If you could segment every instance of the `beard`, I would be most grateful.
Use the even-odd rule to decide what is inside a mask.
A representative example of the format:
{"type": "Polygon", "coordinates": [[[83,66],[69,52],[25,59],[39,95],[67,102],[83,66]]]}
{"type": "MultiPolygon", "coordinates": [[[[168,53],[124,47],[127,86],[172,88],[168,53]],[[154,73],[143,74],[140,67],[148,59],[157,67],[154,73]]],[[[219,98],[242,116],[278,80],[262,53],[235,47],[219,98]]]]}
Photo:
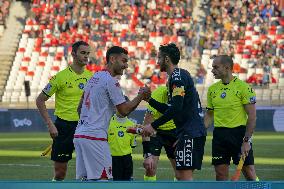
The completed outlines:
{"type": "Polygon", "coordinates": [[[119,70],[118,68],[114,70],[115,75],[123,75],[123,73],[124,69],[120,68],[119,70]]]}
{"type": "Polygon", "coordinates": [[[166,66],[164,65],[160,65],[160,71],[162,72],[166,72],[166,66]]]}

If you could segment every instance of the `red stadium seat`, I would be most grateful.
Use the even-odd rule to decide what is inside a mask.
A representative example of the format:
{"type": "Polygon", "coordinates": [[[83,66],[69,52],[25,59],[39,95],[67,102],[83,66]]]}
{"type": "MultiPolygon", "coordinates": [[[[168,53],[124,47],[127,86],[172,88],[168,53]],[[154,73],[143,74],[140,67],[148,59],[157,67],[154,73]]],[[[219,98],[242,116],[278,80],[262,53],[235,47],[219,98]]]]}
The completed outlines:
{"type": "Polygon", "coordinates": [[[25,52],[27,50],[24,48],[19,48],[18,52],[25,52]]]}
{"type": "Polygon", "coordinates": [[[161,43],[166,44],[168,44],[169,43],[171,38],[169,37],[171,36],[167,36],[167,35],[163,37],[163,42],[161,43]]]}
{"type": "Polygon", "coordinates": [[[137,47],[137,41],[132,40],[131,42],[130,40],[130,45],[133,46],[137,47]]]}
{"type": "Polygon", "coordinates": [[[31,58],[29,57],[25,57],[21,60],[24,61],[29,61],[27,62],[31,61],[31,58]]]}
{"type": "Polygon", "coordinates": [[[44,67],[45,66],[45,62],[38,62],[38,64],[37,65],[41,67],[44,67]]]}
{"type": "Polygon", "coordinates": [[[249,59],[250,58],[250,54],[243,54],[242,57],[244,59],[249,59]]]}
{"type": "Polygon", "coordinates": [[[34,71],[28,71],[27,74],[28,76],[32,76],[33,78],[34,74],[35,76],[34,71]]]}
{"type": "Polygon", "coordinates": [[[60,70],[59,66],[53,66],[51,69],[51,70],[58,71],[60,70]]]}
{"type": "Polygon", "coordinates": [[[21,66],[20,68],[20,72],[21,71],[27,72],[28,71],[28,67],[26,66],[21,66]]]}
{"type": "Polygon", "coordinates": [[[156,63],[155,59],[150,59],[148,63],[148,64],[152,65],[156,65],[156,63]]]}

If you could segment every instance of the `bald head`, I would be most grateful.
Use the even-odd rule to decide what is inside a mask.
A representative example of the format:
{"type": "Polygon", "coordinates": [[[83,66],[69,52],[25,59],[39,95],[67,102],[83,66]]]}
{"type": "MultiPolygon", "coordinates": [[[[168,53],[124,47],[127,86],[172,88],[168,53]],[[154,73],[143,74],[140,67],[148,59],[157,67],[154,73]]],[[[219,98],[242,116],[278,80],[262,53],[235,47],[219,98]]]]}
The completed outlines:
{"type": "Polygon", "coordinates": [[[224,64],[222,65],[227,66],[232,69],[233,69],[233,61],[231,57],[227,55],[219,55],[215,57],[213,61],[214,62],[224,64]]]}

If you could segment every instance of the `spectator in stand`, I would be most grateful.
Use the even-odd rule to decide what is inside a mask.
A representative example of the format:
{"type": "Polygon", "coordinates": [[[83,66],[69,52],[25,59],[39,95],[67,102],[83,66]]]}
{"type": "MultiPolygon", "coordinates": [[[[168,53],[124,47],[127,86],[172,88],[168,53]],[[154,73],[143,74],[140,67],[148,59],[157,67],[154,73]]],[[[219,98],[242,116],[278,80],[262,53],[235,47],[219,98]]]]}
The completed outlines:
{"type": "Polygon", "coordinates": [[[207,73],[207,72],[204,67],[203,64],[200,64],[198,70],[197,69],[196,82],[198,84],[203,84],[204,83],[204,79],[207,73]]]}
{"type": "Polygon", "coordinates": [[[260,14],[262,18],[266,21],[267,20],[271,17],[273,16],[273,10],[270,4],[268,4],[270,3],[266,4],[265,8],[261,11],[261,14],[260,14]]]}
{"type": "MultiPolygon", "coordinates": [[[[263,48],[264,57],[273,56],[284,56],[283,44],[278,44],[280,40],[276,39],[274,31],[279,39],[283,33],[283,27],[280,26],[280,20],[274,17],[280,17],[280,9],[276,1],[257,1],[239,0],[235,1],[231,0],[218,1],[220,0],[203,1],[203,5],[205,16],[198,19],[192,19],[192,7],[193,0],[167,1],[153,1],[141,0],[142,1],[111,0],[107,1],[99,0],[94,1],[88,0],[79,1],[69,0],[65,2],[56,3],[43,1],[38,1],[32,5],[32,13],[35,21],[33,25],[39,25],[41,29],[37,31],[30,31],[33,38],[49,39],[43,41],[40,46],[49,46],[53,44],[60,46],[64,46],[64,52],[65,58],[69,61],[71,56],[68,50],[71,44],[78,39],[89,42],[95,52],[104,52],[109,46],[116,45],[121,45],[121,41],[144,41],[144,44],[135,46],[135,57],[139,61],[142,59],[146,60],[150,57],[156,57],[149,49],[158,44],[148,44],[165,35],[170,37],[171,43],[178,39],[171,38],[179,36],[178,40],[182,39],[184,43],[180,43],[181,57],[188,60],[202,55],[204,49],[218,49],[219,54],[237,55],[250,54],[252,58],[259,53],[259,48],[263,48]],[[263,46],[263,37],[275,39],[276,43],[267,42],[267,47],[263,46]],[[260,39],[246,39],[247,36],[259,36],[260,39]],[[250,40],[253,42],[253,49],[246,43],[250,40]],[[127,25],[129,29],[123,28],[127,25]],[[240,49],[238,53],[235,49],[240,49]],[[253,33],[248,35],[249,32],[253,33]]],[[[0,24],[4,21],[9,10],[8,6],[10,1],[4,0],[1,7],[3,17],[2,21],[0,13],[0,24]]],[[[100,64],[104,61],[101,55],[96,55],[96,63],[100,64]]],[[[260,63],[255,67],[262,67],[260,63]]]]}
{"type": "Polygon", "coordinates": [[[153,75],[153,71],[150,66],[147,66],[146,70],[144,71],[143,76],[142,78],[145,79],[151,79],[152,75],[153,75]]]}
{"type": "Polygon", "coordinates": [[[256,73],[254,73],[256,72],[252,73],[251,77],[250,75],[246,82],[251,84],[255,86],[259,85],[260,83],[258,79],[258,77],[256,73]]]}
{"type": "Polygon", "coordinates": [[[263,68],[263,75],[262,84],[265,85],[269,85],[271,78],[271,68],[268,62],[266,62],[263,68]]]}

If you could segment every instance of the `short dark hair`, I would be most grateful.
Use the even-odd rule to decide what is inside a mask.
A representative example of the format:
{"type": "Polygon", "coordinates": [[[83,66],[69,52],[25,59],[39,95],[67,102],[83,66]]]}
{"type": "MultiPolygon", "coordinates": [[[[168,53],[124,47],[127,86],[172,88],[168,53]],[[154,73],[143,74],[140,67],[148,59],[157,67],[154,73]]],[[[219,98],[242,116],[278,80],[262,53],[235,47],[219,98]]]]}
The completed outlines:
{"type": "Polygon", "coordinates": [[[209,58],[213,59],[213,61],[216,60],[221,62],[221,63],[229,65],[229,67],[233,69],[233,65],[234,65],[232,57],[228,55],[214,55],[209,58]]]}
{"type": "Polygon", "coordinates": [[[123,54],[121,53],[128,55],[128,51],[125,49],[119,46],[113,46],[107,50],[106,55],[106,59],[107,63],[109,63],[109,59],[112,54],[123,54]]]}
{"type": "Polygon", "coordinates": [[[89,44],[87,42],[83,41],[78,41],[72,44],[72,52],[76,53],[78,49],[81,45],[85,46],[89,46],[89,44]]]}
{"type": "Polygon", "coordinates": [[[171,60],[174,65],[177,65],[180,59],[180,51],[178,47],[173,43],[169,43],[171,44],[162,45],[159,47],[159,51],[166,55],[170,57],[171,60]]]}

